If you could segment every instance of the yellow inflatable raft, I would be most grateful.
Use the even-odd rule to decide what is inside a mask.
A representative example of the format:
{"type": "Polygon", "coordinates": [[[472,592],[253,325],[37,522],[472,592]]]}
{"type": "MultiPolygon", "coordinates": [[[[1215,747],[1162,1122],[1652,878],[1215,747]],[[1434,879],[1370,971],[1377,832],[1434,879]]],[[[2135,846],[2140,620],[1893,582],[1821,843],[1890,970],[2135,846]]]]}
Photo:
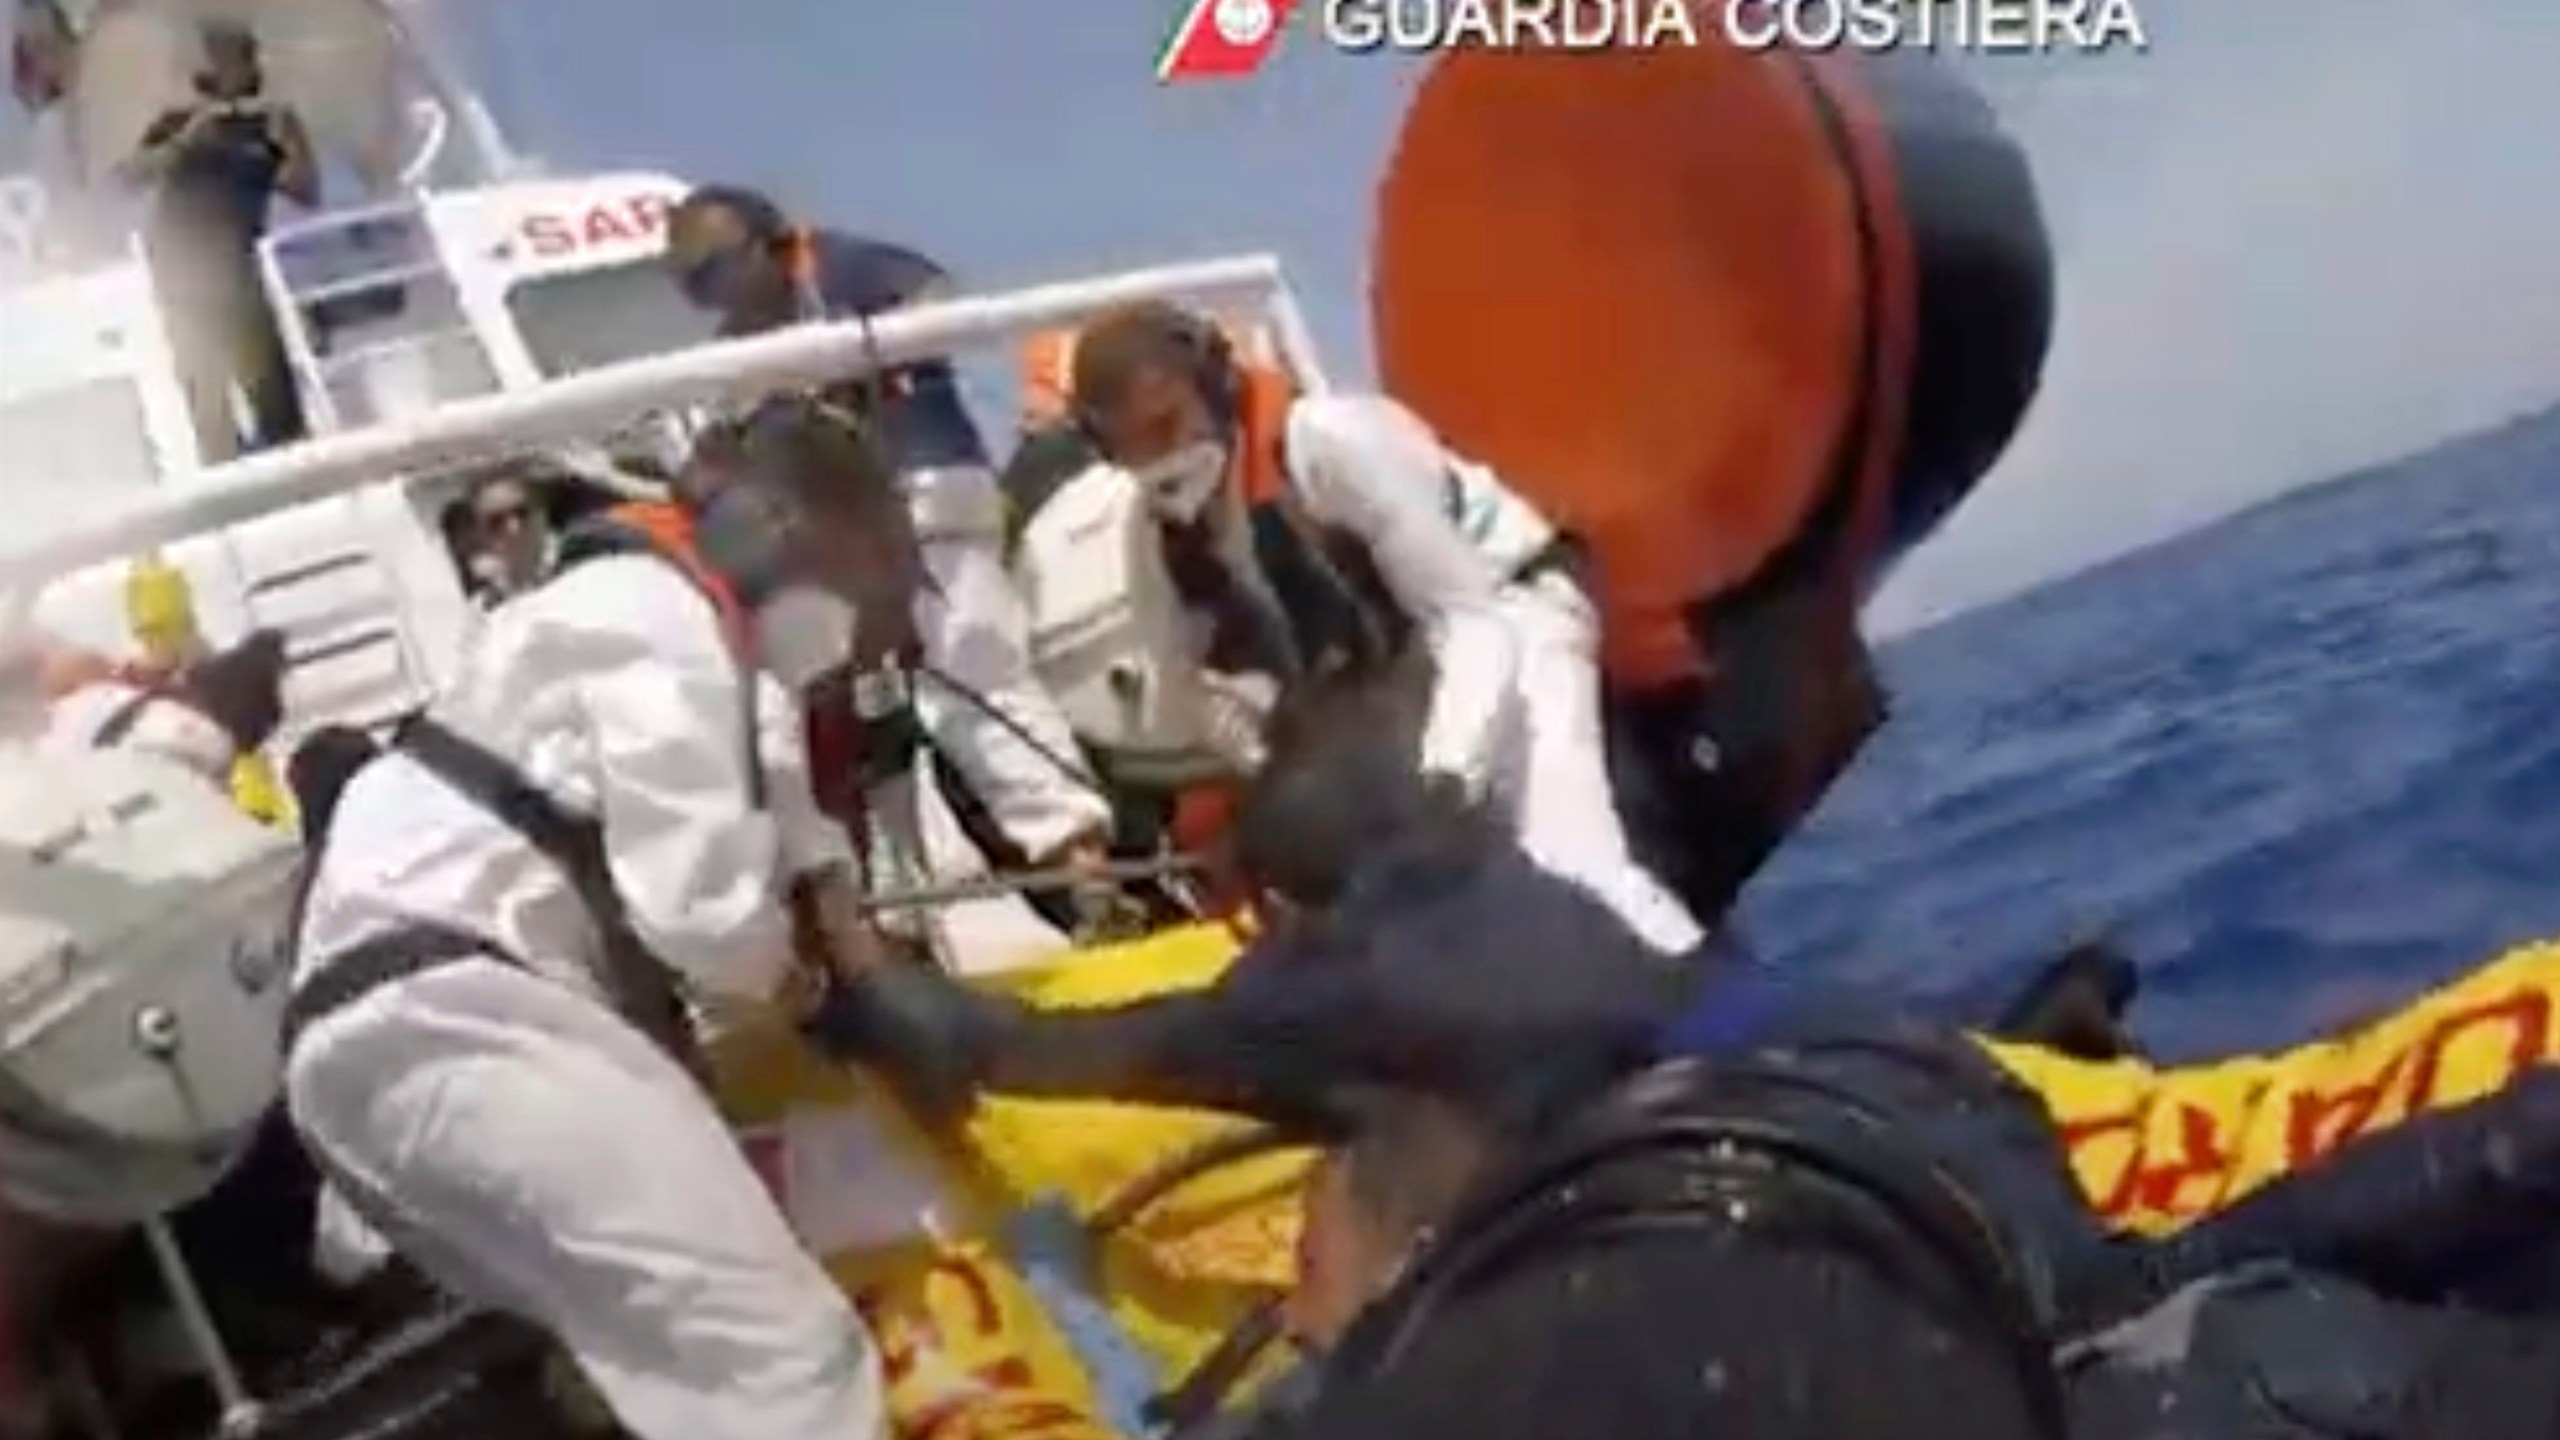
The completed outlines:
{"type": "MultiPolygon", "coordinates": [[[[1242,1127],[1226,1117],[1105,1105],[999,1100],[986,1104],[959,1137],[932,1144],[853,1078],[813,1062],[795,1042],[767,1027],[744,1025],[718,1049],[724,1090],[755,1154],[807,1235],[879,1329],[891,1357],[892,1400],[906,1435],[1089,1437],[1128,1432],[1137,1422],[1109,1402],[1134,1379],[1160,1385],[1187,1371],[1256,1300],[1289,1283],[1304,1153],[1270,1154],[1203,1176],[1099,1239],[1078,1301],[1029,1275],[1016,1234],[1024,1216],[1087,1217],[1167,1159],[1242,1127]],[[1113,1325],[1064,1324],[1060,1305],[1106,1310],[1113,1325]],[[1096,1356],[1090,1334],[1114,1329],[1127,1353],[1096,1356]]],[[[2025,1046],[1985,1041],[1990,1052],[2045,1099],[2092,1205],[2124,1229],[2158,1234],[2410,1115],[2474,1100],[2560,1055],[2551,1017],[2560,997],[2560,944],[2516,949],[2343,1038],[2187,1067],[2081,1063],[2025,1046]]],[[[1226,929],[1204,925],[1076,955],[1004,981],[1044,1006],[1106,1004],[1203,985],[1236,951],[1226,929]]]]}

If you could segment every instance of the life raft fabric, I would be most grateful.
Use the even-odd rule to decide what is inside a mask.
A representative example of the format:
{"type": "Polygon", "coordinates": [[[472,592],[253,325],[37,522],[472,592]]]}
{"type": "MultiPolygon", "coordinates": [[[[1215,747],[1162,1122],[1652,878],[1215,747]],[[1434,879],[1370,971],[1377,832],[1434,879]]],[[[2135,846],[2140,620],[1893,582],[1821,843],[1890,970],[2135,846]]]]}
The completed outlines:
{"type": "Polygon", "coordinates": [[[1085,1364],[1002,1241],[1003,1219],[991,1189],[975,1182],[964,1147],[940,1148],[852,1074],[821,1064],[772,1016],[758,1016],[730,1026],[709,1049],[716,1087],[754,1162],[799,1233],[854,1302],[880,1344],[888,1409],[897,1436],[1041,1436],[1046,1440],[1095,1440],[1118,1434],[1085,1364]]]}
{"type": "MultiPolygon", "coordinates": [[[[1029,1254],[1022,1238],[1048,1221],[1085,1218],[1167,1159],[1240,1127],[1228,1117],[1120,1106],[989,1100],[956,1138],[936,1144],[854,1074],[816,1060],[772,1013],[729,1016],[709,1050],[722,1102],[756,1164],[801,1232],[882,1338],[893,1422],[902,1437],[1088,1440],[1140,1430],[1127,1399],[1185,1375],[1254,1304],[1288,1282],[1294,1267],[1296,1201],[1308,1156],[1274,1155],[1217,1170],[1138,1215],[1112,1236],[1086,1243],[1081,1265],[1029,1254]]],[[[1209,983],[1234,955],[1237,943],[1226,927],[1203,925],[1077,953],[1043,968],[983,977],[1044,1005],[1098,1004],[1209,983]]]]}
{"type": "MultiPolygon", "coordinates": [[[[2175,1229],[2351,1142],[2423,1113],[2467,1104],[2498,1091],[2533,1066],[2560,1063],[2560,943],[2538,943],[2513,950],[2343,1036],[2278,1051],[2163,1068],[2136,1061],[2084,1062],[2030,1046],[1983,1040],[1986,1051],[2041,1098],[2062,1134],[2084,1193],[2094,1208],[2120,1229],[2155,1234],[2175,1229]]],[[[1050,1173],[1073,1173],[1083,1194],[1107,1188],[1100,1177],[1137,1173],[1145,1159],[1111,1157],[1110,1108],[1003,1103],[989,1158],[1012,1175],[1015,1188],[1038,1189],[1050,1173]],[[1076,1124],[1046,1122],[1042,1116],[1070,1107],[1076,1124]]],[[[1231,942],[1213,926],[1169,933],[1156,947],[1094,953],[1026,977],[1029,993],[1047,1003],[1098,1003],[1184,989],[1214,974],[1231,942]]],[[[1221,1273],[1276,1274],[1260,1264],[1235,1272],[1242,1248],[1220,1254],[1221,1273]]],[[[1178,1228],[1185,1197],[1177,1196],[1163,1208],[1157,1223],[1178,1228]]],[[[1195,1136],[1218,1122],[1186,1118],[1180,1134],[1195,1136]]]]}
{"type": "Polygon", "coordinates": [[[2131,1060],[2100,1064],[2073,1061],[2032,1047],[1989,1043],[1994,1058],[2041,1095],[2069,1145],[2075,1173],[2094,1207],[2118,1227],[2151,1235],[2172,1231],[2352,1142],[2424,1113],[2465,1105],[2497,1092],[2531,1068],[2560,1062],[2553,1010],[2560,1004],[2560,944],[2538,943],[2513,950],[2349,1034],[2287,1050],[2162,1069],[2131,1060]]]}
{"type": "MultiPolygon", "coordinates": [[[[1020,1216],[1051,1206],[1085,1217],[1169,1158],[1238,1129],[1227,1116],[1098,1104],[992,1099],[951,1143],[936,1146],[847,1074],[824,1066],[770,1023],[747,1023],[713,1047],[725,1099],[787,1205],[817,1196],[813,1223],[854,1237],[818,1248],[886,1338],[899,1433],[1083,1437],[1127,1432],[1085,1336],[1066,1321],[1057,1292],[1033,1285],[1008,1237],[1020,1216]]],[[[2560,1061],[2560,943],[2515,949],[2345,1037],[2282,1051],[2177,1067],[2073,1061],[2033,1047],[1985,1041],[1986,1050],[2042,1098],[2062,1132],[2083,1191],[2097,1211],[2128,1232],[2162,1234],[2411,1114],[2465,1104],[2497,1091],[2529,1067],[2560,1061]]],[[[1288,1283],[1294,1268],[1298,1197],[1309,1155],[1267,1153],[1181,1187],[1100,1244],[1082,1294],[1141,1361],[1149,1386],[1182,1374],[1260,1297],[1288,1283]]],[[[1228,928],[1200,924],[991,978],[1044,1007],[1109,1004],[1195,988],[1214,981],[1239,948],[1228,928]]]]}

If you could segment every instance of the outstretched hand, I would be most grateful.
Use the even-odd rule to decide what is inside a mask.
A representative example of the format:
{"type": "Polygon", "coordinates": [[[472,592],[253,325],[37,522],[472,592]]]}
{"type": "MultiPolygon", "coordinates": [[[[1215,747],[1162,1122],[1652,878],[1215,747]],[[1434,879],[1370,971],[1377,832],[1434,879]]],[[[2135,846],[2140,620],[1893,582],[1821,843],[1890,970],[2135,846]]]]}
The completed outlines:
{"type": "Polygon", "coordinates": [[[817,1050],[836,1061],[863,1065],[889,1084],[927,1127],[939,1127],[965,1119],[985,1081],[993,1054],[1022,1011],[1017,1001],[975,990],[936,965],[899,962],[875,966],[830,983],[803,1017],[802,1033],[817,1050]]]}

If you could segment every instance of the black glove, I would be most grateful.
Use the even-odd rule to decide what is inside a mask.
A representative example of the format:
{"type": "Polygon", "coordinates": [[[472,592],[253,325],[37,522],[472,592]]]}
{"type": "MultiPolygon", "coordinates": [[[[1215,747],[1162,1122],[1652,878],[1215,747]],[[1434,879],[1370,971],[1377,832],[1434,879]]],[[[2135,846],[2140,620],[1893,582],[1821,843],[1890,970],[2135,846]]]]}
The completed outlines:
{"type": "Polygon", "coordinates": [[[991,1056],[1023,1012],[1019,1002],[973,989],[940,968],[924,964],[886,963],[832,983],[802,1022],[802,1034],[828,1058],[870,1067],[888,1082],[929,1126],[965,1116],[985,1080],[991,1056]]]}

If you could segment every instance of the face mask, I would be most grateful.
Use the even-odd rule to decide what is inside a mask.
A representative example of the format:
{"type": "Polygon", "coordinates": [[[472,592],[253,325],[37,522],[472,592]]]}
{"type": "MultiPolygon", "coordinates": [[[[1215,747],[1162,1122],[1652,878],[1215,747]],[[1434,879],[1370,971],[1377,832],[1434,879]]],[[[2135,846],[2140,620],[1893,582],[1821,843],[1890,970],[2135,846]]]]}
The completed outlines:
{"type": "Polygon", "coordinates": [[[763,665],[790,689],[801,689],[820,676],[849,662],[856,620],[854,608],[832,593],[808,584],[785,587],[755,613],[757,641],[763,665]]]}
{"type": "Polygon", "coordinates": [[[1166,522],[1185,525],[1195,522],[1215,497],[1224,480],[1230,459],[1226,445],[1205,439],[1183,447],[1130,471],[1141,487],[1152,511],[1166,522]]]}
{"type": "Polygon", "coordinates": [[[756,277],[757,257],[745,246],[734,246],[711,252],[678,273],[677,286],[688,302],[699,310],[724,310],[733,307],[749,292],[756,277]]]}

